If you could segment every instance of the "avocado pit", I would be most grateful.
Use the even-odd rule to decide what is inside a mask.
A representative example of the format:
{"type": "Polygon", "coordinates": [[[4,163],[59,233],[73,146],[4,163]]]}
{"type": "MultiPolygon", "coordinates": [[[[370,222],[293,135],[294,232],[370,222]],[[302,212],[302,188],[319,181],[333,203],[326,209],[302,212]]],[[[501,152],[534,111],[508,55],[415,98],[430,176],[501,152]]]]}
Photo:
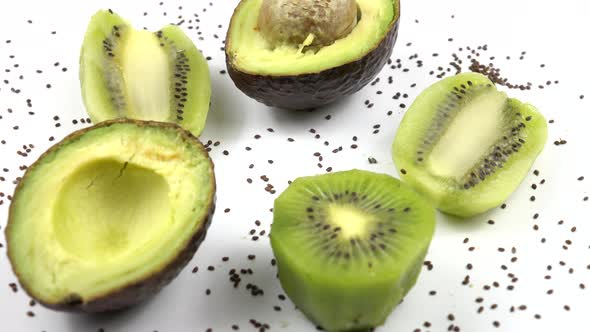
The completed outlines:
{"type": "Polygon", "coordinates": [[[290,44],[308,46],[323,46],[328,45],[348,35],[356,25],[358,8],[355,0],[263,0],[258,21],[259,29],[272,46],[283,44],[290,44]]]}

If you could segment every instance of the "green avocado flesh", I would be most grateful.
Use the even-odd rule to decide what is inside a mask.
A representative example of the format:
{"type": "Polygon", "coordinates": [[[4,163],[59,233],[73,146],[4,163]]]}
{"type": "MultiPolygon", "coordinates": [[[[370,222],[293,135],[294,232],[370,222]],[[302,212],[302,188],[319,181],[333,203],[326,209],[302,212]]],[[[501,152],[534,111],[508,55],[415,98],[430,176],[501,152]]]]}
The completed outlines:
{"type": "Polygon", "coordinates": [[[442,211],[462,217],[468,217],[488,210],[501,204],[520,185],[547,140],[547,125],[543,116],[531,104],[524,104],[515,99],[508,98],[504,92],[500,92],[487,77],[476,73],[464,73],[437,82],[420,94],[404,116],[393,143],[393,159],[404,180],[426,196],[442,211]]]}
{"type": "Polygon", "coordinates": [[[203,228],[212,206],[215,192],[215,182],[212,163],[202,145],[192,136],[176,125],[120,120],[75,133],[53,147],[29,168],[16,190],[10,209],[9,225],[6,231],[9,258],[20,282],[32,297],[47,305],[66,303],[70,298],[79,300],[84,304],[119,291],[160,273],[188,246],[193,236],[203,228]]]}
{"type": "Polygon", "coordinates": [[[302,74],[319,72],[355,61],[361,58],[378,46],[388,32],[399,8],[394,7],[395,0],[357,0],[360,19],[350,34],[319,50],[301,50],[301,46],[284,44],[273,48],[269,42],[258,29],[258,18],[263,0],[242,0],[232,18],[227,38],[227,52],[230,64],[239,71],[253,74],[277,76],[302,74]]]}
{"type": "Polygon", "coordinates": [[[329,331],[351,331],[381,325],[393,309],[411,289],[417,280],[435,228],[435,211],[428,202],[400,181],[388,175],[355,170],[296,179],[275,201],[273,223],[271,227],[271,245],[278,264],[280,282],[285,291],[298,308],[317,324],[329,331]]]}
{"type": "Polygon", "coordinates": [[[111,11],[99,11],[92,18],[88,26],[81,51],[80,62],[80,77],[83,99],[91,119],[96,123],[106,120],[125,117],[135,119],[178,123],[198,137],[204,128],[209,107],[211,92],[210,78],[207,62],[192,42],[179,27],[169,25],[156,32],[135,29],[125,20],[111,11]]]}

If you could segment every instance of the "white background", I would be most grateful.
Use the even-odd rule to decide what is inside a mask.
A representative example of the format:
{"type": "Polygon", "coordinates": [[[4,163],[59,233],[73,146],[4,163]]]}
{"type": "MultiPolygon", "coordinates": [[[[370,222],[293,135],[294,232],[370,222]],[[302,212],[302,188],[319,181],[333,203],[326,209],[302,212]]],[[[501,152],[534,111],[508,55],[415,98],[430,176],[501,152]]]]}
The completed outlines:
{"type": "MultiPolygon", "coordinates": [[[[467,51],[459,52],[459,47],[489,45],[478,57],[485,64],[495,55],[494,62],[512,82],[534,83],[532,91],[508,91],[513,96],[535,104],[553,124],[549,124],[549,141],[533,168],[541,171],[538,177],[531,172],[517,192],[508,199],[506,209],[498,209],[463,222],[439,215],[436,235],[427,258],[433,265],[432,270],[424,269],[417,285],[379,331],[446,331],[452,323],[463,331],[589,331],[590,279],[590,227],[588,220],[590,201],[584,202],[590,178],[578,182],[577,177],[588,176],[588,127],[590,99],[588,34],[590,30],[589,7],[584,1],[540,1],[402,0],[400,35],[391,60],[400,60],[407,72],[386,67],[379,76],[381,80],[352,97],[313,113],[296,113],[270,109],[244,96],[236,89],[224,70],[223,40],[236,0],[163,1],[70,1],[5,1],[0,12],[0,141],[0,177],[0,192],[11,195],[15,178],[22,175],[19,166],[31,164],[50,144],[50,135],[58,139],[86,124],[73,125],[72,120],[86,117],[80,95],[77,63],[83,35],[90,16],[99,8],[111,8],[138,26],[153,29],[185,19],[184,29],[206,56],[210,56],[213,92],[211,110],[202,141],[220,141],[212,151],[218,182],[218,208],[207,238],[190,264],[171,285],[147,303],[118,314],[87,316],[53,312],[37,306],[31,307],[22,289],[15,294],[7,284],[16,281],[5,255],[5,247],[0,249],[0,331],[28,332],[107,331],[177,332],[192,331],[231,331],[231,325],[237,324],[241,331],[255,331],[247,321],[252,318],[269,324],[272,331],[314,331],[314,327],[288,302],[277,299],[281,290],[270,262],[272,255],[267,236],[254,243],[248,235],[249,229],[269,230],[273,200],[259,176],[266,175],[279,193],[297,176],[356,168],[372,170],[397,175],[390,156],[390,146],[404,112],[399,103],[409,105],[418,92],[437,79],[428,73],[441,65],[446,70],[454,52],[466,61],[467,51]],[[232,289],[227,272],[232,268],[251,268],[255,274],[244,277],[239,289],[232,289]],[[253,297],[244,289],[248,282],[263,288],[265,296],[253,297]],[[23,144],[35,145],[26,158],[17,154],[23,144]],[[424,66],[420,68],[409,57],[417,53],[424,66]],[[353,135],[358,137],[359,149],[350,149],[353,135]],[[396,92],[407,93],[409,98],[391,99],[396,92]],[[320,152],[323,158],[321,170],[314,152],[320,152]],[[536,87],[548,80],[554,82],[543,89],[536,87]],[[546,180],[535,192],[530,185],[546,180]],[[554,140],[566,139],[567,144],[556,146],[554,140]],[[471,278],[467,287],[461,284],[467,274],[471,278]],[[313,127],[321,137],[317,140],[309,130],[313,127]],[[374,157],[379,163],[368,164],[367,157],[374,157]],[[566,240],[573,242],[566,250],[562,248],[566,240]],[[247,260],[248,253],[257,255],[254,261],[247,260]],[[208,265],[215,265],[215,272],[206,271],[208,265]],[[274,305],[281,305],[280,313],[273,310],[274,305]],[[220,261],[225,256],[231,257],[229,263],[220,261]],[[190,272],[196,265],[200,270],[195,274],[190,272]],[[380,133],[372,134],[378,123],[380,133]],[[342,152],[331,153],[342,145],[342,152]],[[255,228],[255,219],[263,223],[255,228]],[[18,95],[11,88],[22,90],[18,95]]],[[[9,201],[0,196],[0,225],[4,228],[9,201]]]]}

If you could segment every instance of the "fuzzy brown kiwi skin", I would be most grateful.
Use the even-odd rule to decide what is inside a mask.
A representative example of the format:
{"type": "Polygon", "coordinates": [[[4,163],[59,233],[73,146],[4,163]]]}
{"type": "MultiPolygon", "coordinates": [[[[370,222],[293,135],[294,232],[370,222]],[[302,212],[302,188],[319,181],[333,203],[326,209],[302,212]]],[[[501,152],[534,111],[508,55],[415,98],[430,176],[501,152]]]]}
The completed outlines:
{"type": "MultiPolygon", "coordinates": [[[[115,311],[127,308],[139,303],[154,295],[171,282],[190,261],[205,237],[215,211],[216,193],[216,182],[214,172],[214,165],[205,148],[199,140],[191,133],[172,123],[166,123],[154,121],[144,121],[121,118],[102,122],[94,126],[77,131],[64,138],[62,142],[75,140],[85,133],[91,130],[109,126],[119,123],[132,123],[140,127],[152,127],[156,126],[172,129],[196,145],[207,157],[211,165],[210,172],[212,189],[206,204],[209,208],[191,238],[185,243],[184,247],[173,260],[169,262],[162,268],[140,279],[99,295],[85,302],[76,294],[72,294],[68,297],[58,302],[50,302],[37,298],[24,284],[19,282],[23,290],[32,298],[42,305],[50,309],[60,311],[84,313],[95,313],[115,311]]],[[[39,157],[29,168],[15,189],[13,197],[13,202],[18,199],[20,189],[27,180],[27,174],[36,168],[38,163],[45,157],[61,147],[61,142],[53,146],[39,157]]],[[[5,232],[7,243],[7,254],[13,271],[20,281],[20,274],[15,270],[11,250],[11,239],[9,235],[13,219],[13,203],[9,210],[8,222],[5,232]]]]}
{"type": "MultiPolygon", "coordinates": [[[[228,29],[226,51],[226,65],[228,73],[238,89],[248,96],[268,106],[292,110],[307,110],[316,108],[336,101],[343,97],[354,94],[365,86],[376,77],[391,56],[398,35],[400,12],[400,0],[393,0],[395,15],[389,26],[388,31],[379,44],[363,56],[346,64],[315,73],[279,76],[269,75],[260,75],[244,72],[234,67],[228,50],[231,49],[231,35],[233,20],[228,29]]],[[[234,15],[241,10],[244,0],[235,8],[234,15]]]]}

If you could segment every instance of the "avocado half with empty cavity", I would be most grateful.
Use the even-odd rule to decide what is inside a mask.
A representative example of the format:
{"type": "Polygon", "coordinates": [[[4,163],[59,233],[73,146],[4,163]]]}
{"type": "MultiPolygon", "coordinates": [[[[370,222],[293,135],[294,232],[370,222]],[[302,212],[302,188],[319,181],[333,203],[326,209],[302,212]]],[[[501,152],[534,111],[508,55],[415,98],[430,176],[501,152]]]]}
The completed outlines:
{"type": "Polygon", "coordinates": [[[398,33],[400,10],[399,0],[356,0],[356,14],[350,27],[347,0],[332,1],[292,0],[242,0],[235,10],[226,38],[226,61],[228,72],[237,87],[247,95],[267,105],[288,109],[312,109],[335,101],[360,90],[378,74],[391,55],[398,33]],[[331,15],[334,24],[324,23],[324,18],[331,15]],[[325,33],[327,26],[339,31],[331,34],[325,33]],[[286,8],[282,13],[278,8],[286,8]]]}
{"type": "Polygon", "coordinates": [[[192,257],[205,236],[214,211],[215,193],[215,181],[213,165],[204,147],[192,134],[175,124],[119,119],[105,122],[72,134],[48,150],[29,168],[16,188],[9,212],[9,219],[6,233],[8,256],[20,283],[30,296],[49,308],[71,311],[100,312],[125,308],[141,301],[158,291],[176,277],[192,257]]]}
{"type": "Polygon", "coordinates": [[[209,108],[211,92],[210,74],[206,60],[190,39],[178,26],[168,25],[156,32],[134,29],[131,24],[110,10],[101,10],[92,17],[87,29],[81,51],[80,62],[80,78],[83,99],[88,113],[95,123],[116,118],[127,118],[178,123],[198,137],[204,128],[209,108]]]}

